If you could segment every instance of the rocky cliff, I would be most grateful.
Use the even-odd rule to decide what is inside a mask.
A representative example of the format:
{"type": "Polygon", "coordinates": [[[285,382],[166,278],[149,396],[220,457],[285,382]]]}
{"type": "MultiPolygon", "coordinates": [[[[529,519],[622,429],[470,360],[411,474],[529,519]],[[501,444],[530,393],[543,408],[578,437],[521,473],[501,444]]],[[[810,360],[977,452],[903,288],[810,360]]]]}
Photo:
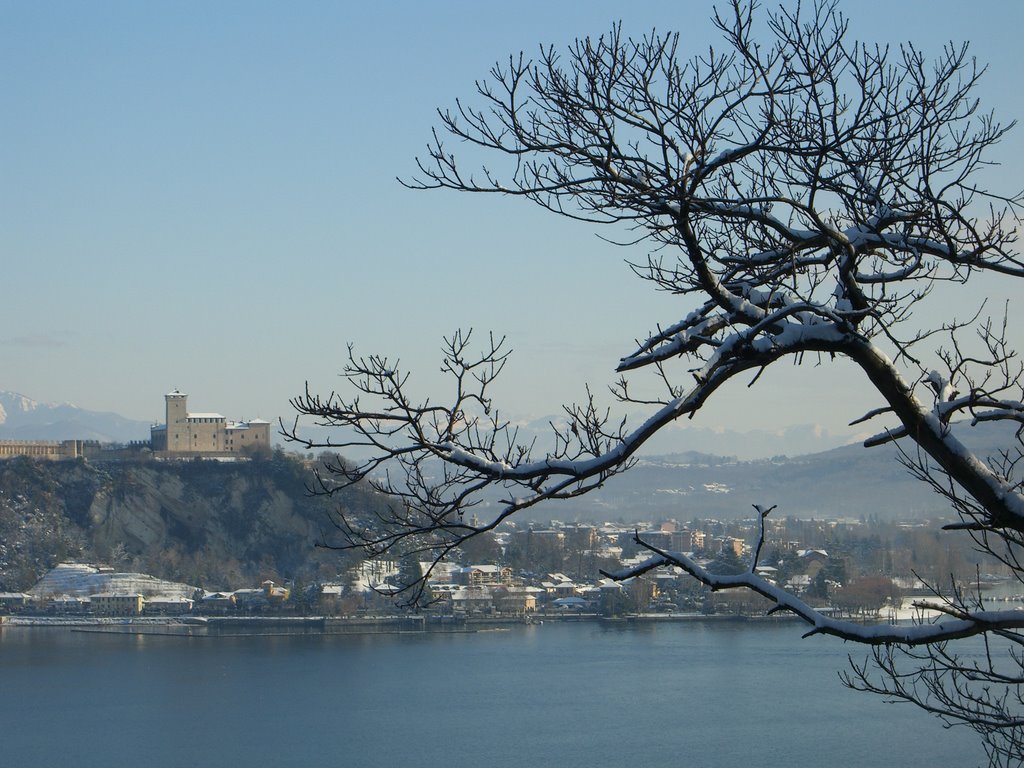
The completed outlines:
{"type": "Polygon", "coordinates": [[[335,577],[347,564],[344,554],[314,546],[331,526],[331,511],[342,503],[355,510],[371,510],[377,499],[371,494],[354,489],[332,499],[310,496],[306,489],[311,469],[297,459],[279,452],[272,457],[237,463],[200,462],[112,462],[7,460],[0,462],[0,591],[25,589],[48,568],[65,559],[96,560],[166,578],[216,588],[233,588],[256,584],[263,580],[288,581],[335,577]]]}

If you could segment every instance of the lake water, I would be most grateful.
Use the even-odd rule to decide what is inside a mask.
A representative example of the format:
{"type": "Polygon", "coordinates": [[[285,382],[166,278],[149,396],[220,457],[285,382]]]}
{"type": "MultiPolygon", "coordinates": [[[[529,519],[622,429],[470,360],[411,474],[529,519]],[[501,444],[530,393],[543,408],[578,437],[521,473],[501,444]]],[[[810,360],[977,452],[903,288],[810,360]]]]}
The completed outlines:
{"type": "Polygon", "coordinates": [[[693,622],[625,627],[551,622],[539,626],[466,634],[444,634],[214,638],[89,634],[62,629],[0,628],[0,764],[7,766],[158,766],[390,766],[461,767],[730,766],[975,766],[986,762],[975,736],[965,729],[944,730],[936,720],[907,705],[896,705],[842,688],[836,676],[850,652],[863,657],[863,650],[826,637],[801,640],[798,623],[754,625],[735,622],[693,622]]]}

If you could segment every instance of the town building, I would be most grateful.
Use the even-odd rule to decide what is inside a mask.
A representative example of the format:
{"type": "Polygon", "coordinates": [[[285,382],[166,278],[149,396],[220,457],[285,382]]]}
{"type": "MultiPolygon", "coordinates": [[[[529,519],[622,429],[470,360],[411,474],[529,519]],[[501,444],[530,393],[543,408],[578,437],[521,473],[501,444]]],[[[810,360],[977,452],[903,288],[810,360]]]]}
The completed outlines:
{"type": "Polygon", "coordinates": [[[41,441],[37,440],[0,440],[0,459],[22,456],[37,458],[57,459],[74,458],[84,455],[86,442],[81,440],[41,441]]]}
{"type": "Polygon", "coordinates": [[[144,596],[138,593],[130,594],[103,593],[90,596],[92,612],[96,615],[111,616],[138,616],[142,614],[144,603],[144,596]]]}
{"type": "Polygon", "coordinates": [[[455,583],[464,586],[491,586],[501,584],[509,584],[512,580],[512,570],[507,567],[502,567],[492,564],[472,565],[456,569],[452,574],[455,583]]]}
{"type": "Polygon", "coordinates": [[[194,456],[248,453],[270,447],[270,422],[258,419],[240,422],[230,422],[220,413],[189,413],[187,407],[187,395],[176,390],[165,395],[165,423],[151,427],[151,447],[154,452],[174,456],[194,456]]]}
{"type": "Polygon", "coordinates": [[[152,615],[171,616],[177,616],[187,614],[191,612],[195,601],[190,598],[181,596],[156,596],[144,599],[143,608],[143,613],[152,615]]]}
{"type": "Polygon", "coordinates": [[[29,597],[27,594],[18,592],[0,592],[0,615],[7,613],[17,613],[25,609],[29,603],[29,597]]]}

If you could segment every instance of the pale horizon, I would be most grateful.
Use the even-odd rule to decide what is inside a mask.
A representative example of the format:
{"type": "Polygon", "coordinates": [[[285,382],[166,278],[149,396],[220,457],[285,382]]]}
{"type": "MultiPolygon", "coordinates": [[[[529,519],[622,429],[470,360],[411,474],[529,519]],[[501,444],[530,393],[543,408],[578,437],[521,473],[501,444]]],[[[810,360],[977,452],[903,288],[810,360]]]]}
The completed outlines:
{"type": "MultiPolygon", "coordinates": [[[[60,6],[0,2],[0,89],[10,118],[0,150],[0,241],[5,255],[6,321],[0,336],[0,389],[144,421],[162,421],[163,394],[175,388],[190,394],[190,407],[236,418],[289,418],[287,400],[309,383],[316,393],[338,388],[348,343],[360,354],[387,354],[414,372],[414,392],[443,397],[436,374],[442,337],[460,327],[507,336],[514,353],[496,393],[496,404],[513,420],[543,420],[583,394],[586,383],[601,394],[635,339],[686,314],[688,306],[633,279],[623,259],[644,257],[646,249],[611,247],[593,227],[558,218],[520,200],[405,190],[394,177],[411,178],[435,123],[434,109],[473,97],[473,82],[508,54],[605,32],[621,17],[627,33],[680,29],[685,49],[696,52],[715,42],[704,11],[690,17],[668,2],[590,4],[583,18],[574,7],[527,2],[515,17],[480,5],[395,3],[373,8],[314,3],[297,8],[235,3],[95,3],[60,6]]],[[[910,39],[934,57],[946,40],[968,40],[989,71],[978,93],[1004,123],[1024,115],[1018,80],[1024,5],[1001,5],[987,16],[979,7],[950,2],[860,2],[842,2],[856,38],[886,43],[910,39]]],[[[869,428],[845,426],[877,405],[850,366],[808,365],[770,370],[753,390],[737,385],[721,393],[688,427],[749,432],[814,424],[846,441],[869,428]]],[[[923,322],[940,323],[951,310],[968,316],[986,295],[997,312],[1006,300],[1020,328],[1019,298],[995,280],[968,290],[944,291],[922,310],[923,322]]],[[[1010,192],[1024,173],[1024,134],[1018,127],[998,148],[991,186],[1010,192]]],[[[701,449],[680,440],[677,450],[701,449]]]]}

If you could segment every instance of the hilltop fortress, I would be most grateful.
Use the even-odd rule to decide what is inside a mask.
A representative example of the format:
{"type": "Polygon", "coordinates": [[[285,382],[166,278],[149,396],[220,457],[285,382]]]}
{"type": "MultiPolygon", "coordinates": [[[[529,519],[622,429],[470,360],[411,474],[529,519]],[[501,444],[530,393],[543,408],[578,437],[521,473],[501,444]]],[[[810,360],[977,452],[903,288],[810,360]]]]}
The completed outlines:
{"type": "Polygon", "coordinates": [[[270,448],[270,423],[259,419],[243,422],[230,422],[220,413],[189,413],[187,409],[187,395],[176,390],[165,395],[166,421],[161,425],[154,425],[151,429],[151,448],[155,453],[172,456],[188,455],[195,456],[249,452],[270,448]]]}
{"type": "Polygon", "coordinates": [[[176,390],[165,395],[166,423],[151,427],[150,440],[134,440],[126,444],[102,444],[95,440],[70,439],[58,440],[0,440],[0,459],[23,457],[50,459],[99,458],[111,460],[136,458],[142,455],[154,455],[160,458],[224,457],[231,458],[270,448],[270,423],[261,419],[239,422],[229,421],[219,413],[187,413],[187,395],[176,390]]]}

